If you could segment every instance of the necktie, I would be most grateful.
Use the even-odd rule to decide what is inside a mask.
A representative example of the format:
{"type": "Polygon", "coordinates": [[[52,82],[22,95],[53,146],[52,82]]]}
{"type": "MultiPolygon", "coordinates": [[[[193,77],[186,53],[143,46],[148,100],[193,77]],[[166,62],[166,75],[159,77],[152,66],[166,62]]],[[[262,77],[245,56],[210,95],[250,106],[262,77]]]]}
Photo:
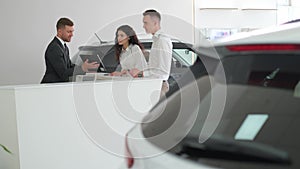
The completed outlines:
{"type": "Polygon", "coordinates": [[[64,49],[66,54],[69,55],[69,51],[67,46],[65,42],[64,45],[64,49]]]}
{"type": "Polygon", "coordinates": [[[67,64],[67,67],[69,67],[68,56],[69,58],[69,50],[65,42],[64,44],[64,50],[65,56],[65,60],[67,64]]]}

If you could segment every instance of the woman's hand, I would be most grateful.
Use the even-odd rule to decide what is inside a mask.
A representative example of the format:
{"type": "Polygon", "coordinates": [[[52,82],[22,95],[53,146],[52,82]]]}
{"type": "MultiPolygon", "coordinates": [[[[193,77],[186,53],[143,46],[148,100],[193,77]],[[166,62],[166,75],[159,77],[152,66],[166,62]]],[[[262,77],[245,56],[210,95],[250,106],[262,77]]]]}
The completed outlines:
{"type": "Polygon", "coordinates": [[[129,71],[129,72],[131,75],[132,76],[135,78],[138,77],[143,77],[143,71],[138,70],[140,69],[134,68],[129,71]]]}
{"type": "Polygon", "coordinates": [[[110,76],[121,76],[122,74],[122,72],[116,72],[118,71],[110,73],[110,76]]]}

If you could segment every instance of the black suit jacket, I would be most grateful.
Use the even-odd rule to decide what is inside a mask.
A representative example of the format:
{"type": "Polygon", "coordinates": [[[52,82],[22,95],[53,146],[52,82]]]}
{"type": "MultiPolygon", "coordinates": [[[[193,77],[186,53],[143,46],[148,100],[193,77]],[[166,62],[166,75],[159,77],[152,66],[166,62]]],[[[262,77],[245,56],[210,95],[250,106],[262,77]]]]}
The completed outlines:
{"type": "Polygon", "coordinates": [[[80,66],[76,66],[75,64],[72,64],[69,56],[69,52],[67,48],[66,51],[61,43],[57,37],[53,37],[55,38],[51,41],[46,50],[45,55],[46,71],[41,82],[42,83],[47,83],[64,82],[68,82],[70,77],[74,75],[80,74],[84,74],[80,66]]]}

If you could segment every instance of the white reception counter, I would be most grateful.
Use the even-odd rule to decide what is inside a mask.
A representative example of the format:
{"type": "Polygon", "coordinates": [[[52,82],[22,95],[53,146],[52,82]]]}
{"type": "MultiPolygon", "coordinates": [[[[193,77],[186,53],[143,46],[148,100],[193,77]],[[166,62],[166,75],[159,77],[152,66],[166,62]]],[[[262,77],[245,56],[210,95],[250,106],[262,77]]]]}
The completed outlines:
{"type": "Polygon", "coordinates": [[[0,143],[8,147],[14,153],[11,155],[0,149],[0,168],[7,169],[83,169],[117,168],[123,162],[124,146],[124,137],[127,131],[144,116],[159,99],[161,84],[161,80],[157,79],[115,79],[93,82],[50,84],[36,85],[6,86],[0,87],[0,103],[1,107],[0,120],[0,143]]]}

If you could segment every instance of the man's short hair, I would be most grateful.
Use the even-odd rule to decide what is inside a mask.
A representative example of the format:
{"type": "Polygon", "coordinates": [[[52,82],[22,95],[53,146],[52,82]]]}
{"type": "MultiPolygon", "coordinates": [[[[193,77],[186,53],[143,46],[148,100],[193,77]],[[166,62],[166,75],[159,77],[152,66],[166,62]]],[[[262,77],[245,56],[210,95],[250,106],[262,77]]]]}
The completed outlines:
{"type": "Polygon", "coordinates": [[[143,14],[143,16],[149,15],[151,18],[154,17],[158,18],[159,20],[160,21],[161,21],[161,17],[160,13],[153,9],[148,9],[150,10],[146,10],[143,14]]]}
{"type": "Polygon", "coordinates": [[[67,25],[68,26],[72,26],[75,24],[68,18],[61,18],[57,21],[56,28],[57,30],[61,28],[63,28],[67,25]]]}

